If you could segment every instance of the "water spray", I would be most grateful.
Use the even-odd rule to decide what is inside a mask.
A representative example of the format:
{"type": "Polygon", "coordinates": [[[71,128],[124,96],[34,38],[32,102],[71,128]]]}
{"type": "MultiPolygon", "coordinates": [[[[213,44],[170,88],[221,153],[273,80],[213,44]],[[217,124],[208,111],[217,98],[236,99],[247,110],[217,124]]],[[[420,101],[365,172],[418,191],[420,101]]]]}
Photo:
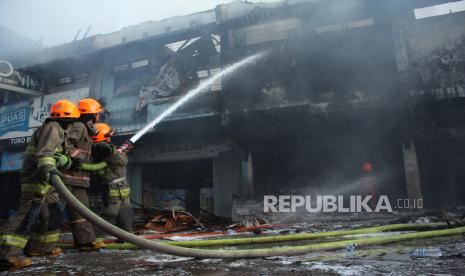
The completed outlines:
{"type": "Polygon", "coordinates": [[[123,152],[127,152],[132,149],[135,143],[144,135],[158,124],[164,119],[169,116],[178,109],[194,98],[198,95],[204,92],[208,91],[209,87],[221,78],[234,72],[241,68],[254,62],[263,57],[266,54],[262,52],[250,56],[243,59],[225,68],[216,74],[207,79],[196,87],[190,90],[182,97],[153,120],[135,134],[118,149],[118,151],[123,152]]]}

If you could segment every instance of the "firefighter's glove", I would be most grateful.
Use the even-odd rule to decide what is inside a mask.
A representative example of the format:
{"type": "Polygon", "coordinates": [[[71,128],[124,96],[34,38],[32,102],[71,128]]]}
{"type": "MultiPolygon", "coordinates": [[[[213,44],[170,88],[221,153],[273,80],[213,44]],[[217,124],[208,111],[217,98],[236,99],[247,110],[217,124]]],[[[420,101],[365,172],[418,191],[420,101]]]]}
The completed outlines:
{"type": "Polygon", "coordinates": [[[93,150],[93,154],[96,159],[98,160],[106,158],[111,155],[114,151],[116,149],[112,145],[105,142],[102,142],[94,144],[93,150]]]}
{"type": "Polygon", "coordinates": [[[108,143],[100,143],[100,146],[102,151],[105,157],[106,156],[107,156],[113,153],[115,149],[114,146],[108,143]]]}
{"type": "Polygon", "coordinates": [[[69,170],[71,167],[73,163],[70,157],[64,154],[56,153],[54,157],[55,157],[56,163],[56,167],[60,169],[69,170]]]}

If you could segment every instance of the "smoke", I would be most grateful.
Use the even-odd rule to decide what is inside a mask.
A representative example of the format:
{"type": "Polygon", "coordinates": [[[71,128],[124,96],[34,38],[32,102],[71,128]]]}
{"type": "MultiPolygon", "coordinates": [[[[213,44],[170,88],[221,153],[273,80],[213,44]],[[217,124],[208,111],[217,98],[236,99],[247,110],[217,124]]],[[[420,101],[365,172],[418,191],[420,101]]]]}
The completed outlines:
{"type": "Polygon", "coordinates": [[[397,103],[403,92],[400,87],[392,26],[383,25],[379,20],[381,12],[390,13],[384,6],[394,9],[398,4],[394,3],[349,0],[345,1],[314,1],[306,8],[301,6],[301,12],[293,10],[300,21],[300,25],[289,33],[286,40],[269,43],[265,46],[271,53],[262,62],[235,75],[226,83],[229,93],[225,95],[228,111],[254,110],[257,106],[265,110],[256,121],[252,116],[230,121],[237,131],[244,132],[241,136],[244,144],[254,143],[256,180],[262,194],[278,191],[282,193],[300,189],[307,189],[312,193],[316,191],[329,194],[351,192],[358,189],[358,184],[363,177],[362,164],[367,161],[373,162],[378,184],[385,191],[390,192],[404,185],[401,146],[402,128],[406,119],[404,111],[388,107],[378,108],[377,103],[397,103]],[[262,136],[253,142],[248,132],[260,132],[262,136]],[[287,107],[295,113],[285,111],[287,107]]]}

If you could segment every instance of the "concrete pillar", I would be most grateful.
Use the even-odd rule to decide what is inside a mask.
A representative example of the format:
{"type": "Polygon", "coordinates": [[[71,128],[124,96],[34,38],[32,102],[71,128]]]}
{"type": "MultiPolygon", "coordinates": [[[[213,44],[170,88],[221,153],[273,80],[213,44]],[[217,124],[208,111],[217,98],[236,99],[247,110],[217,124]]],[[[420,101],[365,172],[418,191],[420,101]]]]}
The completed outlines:
{"type": "Polygon", "coordinates": [[[90,79],[89,85],[90,91],[90,96],[95,98],[98,99],[102,97],[102,74],[101,67],[103,66],[97,65],[96,67],[92,69],[90,79]]]}
{"type": "Polygon", "coordinates": [[[253,193],[253,170],[252,157],[251,153],[248,153],[247,155],[243,157],[242,162],[242,178],[243,178],[242,182],[243,184],[241,188],[241,195],[246,196],[252,195],[253,193]]]}
{"type": "Polygon", "coordinates": [[[252,155],[250,152],[247,156],[247,175],[245,183],[246,185],[246,194],[254,194],[254,179],[253,162],[252,155]]]}
{"type": "Polygon", "coordinates": [[[410,200],[417,200],[423,198],[421,188],[419,169],[417,156],[415,144],[413,140],[408,139],[403,141],[402,145],[404,165],[407,187],[408,196],[410,200]]]}

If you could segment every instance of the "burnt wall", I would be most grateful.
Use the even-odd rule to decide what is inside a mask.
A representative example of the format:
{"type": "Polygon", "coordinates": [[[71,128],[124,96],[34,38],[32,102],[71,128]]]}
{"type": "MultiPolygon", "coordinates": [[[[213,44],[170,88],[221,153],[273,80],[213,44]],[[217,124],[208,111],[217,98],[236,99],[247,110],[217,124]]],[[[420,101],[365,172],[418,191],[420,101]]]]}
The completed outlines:
{"type": "Polygon", "coordinates": [[[409,32],[410,54],[410,72],[412,80],[412,94],[416,96],[421,96],[432,97],[438,99],[465,97],[465,27],[465,17],[463,12],[461,13],[453,14],[418,20],[412,23],[409,32]]]}
{"type": "Polygon", "coordinates": [[[328,0],[328,4],[316,5],[305,17],[300,11],[291,11],[285,16],[229,30],[229,47],[224,55],[226,62],[237,60],[246,55],[256,52],[266,52],[266,57],[258,63],[250,66],[233,76],[224,79],[225,109],[232,112],[246,109],[276,107],[308,102],[315,104],[328,103],[337,105],[368,101],[390,101],[399,99],[399,91],[398,74],[392,27],[384,21],[378,20],[379,12],[373,12],[371,6],[364,5],[364,1],[343,1],[340,6],[335,6],[334,2],[328,0]],[[251,38],[252,34],[260,33],[259,37],[251,38]]]}

